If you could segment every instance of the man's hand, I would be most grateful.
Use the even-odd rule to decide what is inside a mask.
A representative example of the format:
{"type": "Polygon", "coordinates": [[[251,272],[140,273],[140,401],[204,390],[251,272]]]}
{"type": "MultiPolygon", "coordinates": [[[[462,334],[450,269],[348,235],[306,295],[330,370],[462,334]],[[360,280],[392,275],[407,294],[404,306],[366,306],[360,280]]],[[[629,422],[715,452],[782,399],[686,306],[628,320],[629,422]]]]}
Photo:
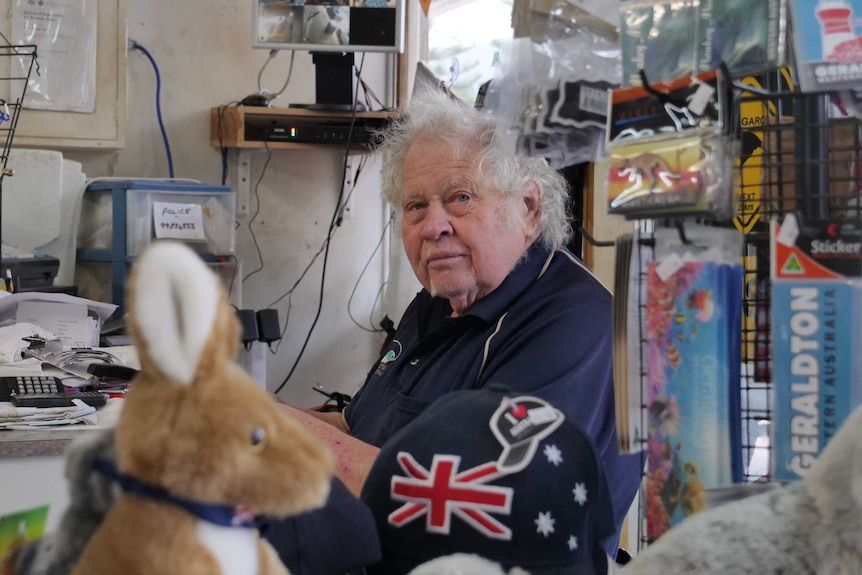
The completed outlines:
{"type": "Polygon", "coordinates": [[[347,427],[341,412],[322,412],[302,410],[283,403],[282,407],[288,412],[289,416],[294,418],[319,439],[328,445],[337,457],[336,475],[354,495],[358,497],[371,467],[379,452],[379,448],[361,441],[348,435],[347,427]]]}

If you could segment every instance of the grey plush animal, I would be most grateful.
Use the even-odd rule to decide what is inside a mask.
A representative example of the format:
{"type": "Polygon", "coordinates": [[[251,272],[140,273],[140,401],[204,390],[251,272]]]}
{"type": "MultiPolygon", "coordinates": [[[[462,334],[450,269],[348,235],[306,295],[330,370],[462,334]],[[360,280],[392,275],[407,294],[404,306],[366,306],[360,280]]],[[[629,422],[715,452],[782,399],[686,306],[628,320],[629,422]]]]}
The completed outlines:
{"type": "Polygon", "coordinates": [[[768,491],[694,514],[639,554],[629,565],[619,571],[623,575],[714,574],[849,575],[862,573],[862,438],[862,406],[855,409],[826,447],[803,481],[776,487],[768,491]]]}
{"type": "Polygon", "coordinates": [[[413,569],[408,575],[531,575],[526,571],[516,567],[507,572],[497,563],[474,554],[457,553],[451,555],[443,556],[426,562],[413,569]]]}
{"type": "MultiPolygon", "coordinates": [[[[99,457],[114,461],[114,430],[97,430],[88,432],[71,443],[65,454],[65,475],[71,500],[56,529],[50,533],[28,542],[13,552],[11,569],[17,575],[67,575],[71,573],[90,537],[103,520],[118,494],[118,489],[110,479],[92,469],[94,457],[99,457]]],[[[10,570],[7,563],[6,570],[10,570]]]]}

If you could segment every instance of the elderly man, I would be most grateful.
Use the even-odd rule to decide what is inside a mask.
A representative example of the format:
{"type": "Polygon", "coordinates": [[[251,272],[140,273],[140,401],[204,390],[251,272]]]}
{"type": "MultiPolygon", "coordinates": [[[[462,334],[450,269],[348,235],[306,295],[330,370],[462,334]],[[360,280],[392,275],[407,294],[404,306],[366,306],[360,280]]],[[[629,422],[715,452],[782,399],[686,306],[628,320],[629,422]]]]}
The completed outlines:
{"type": "MultiPolygon", "coordinates": [[[[562,247],[568,235],[565,181],[541,159],[515,157],[495,147],[494,121],[476,110],[436,93],[415,100],[405,117],[387,130],[382,146],[384,196],[400,217],[405,250],[412,267],[423,288],[406,311],[391,342],[344,413],[324,413],[283,407],[329,444],[338,458],[337,477],[326,508],[272,524],[266,534],[294,575],[339,575],[380,560],[380,547],[371,510],[357,498],[382,445],[447,392],[503,385],[512,393],[532,395],[551,404],[588,433],[602,459],[613,506],[614,523],[617,532],[640,484],[642,465],[639,456],[617,454],[612,381],[611,296],[573,254],[562,247]]],[[[558,452],[553,458],[564,466],[568,462],[558,452]]],[[[606,551],[615,552],[615,541],[610,541],[606,551]]],[[[458,422],[449,420],[449,434],[458,422]]]]}
{"type": "Polygon", "coordinates": [[[381,146],[384,196],[400,218],[405,252],[423,288],[406,310],[393,339],[343,414],[295,412],[329,442],[339,458],[338,476],[352,492],[358,494],[381,445],[439,397],[451,391],[498,384],[545,399],[587,430],[595,443],[605,465],[614,507],[615,523],[619,529],[639,486],[642,466],[639,456],[622,456],[617,453],[612,376],[612,297],[577,257],[562,246],[570,233],[566,212],[567,184],[543,159],[516,157],[495,146],[495,125],[491,117],[437,93],[415,98],[406,115],[387,130],[381,146]]]}

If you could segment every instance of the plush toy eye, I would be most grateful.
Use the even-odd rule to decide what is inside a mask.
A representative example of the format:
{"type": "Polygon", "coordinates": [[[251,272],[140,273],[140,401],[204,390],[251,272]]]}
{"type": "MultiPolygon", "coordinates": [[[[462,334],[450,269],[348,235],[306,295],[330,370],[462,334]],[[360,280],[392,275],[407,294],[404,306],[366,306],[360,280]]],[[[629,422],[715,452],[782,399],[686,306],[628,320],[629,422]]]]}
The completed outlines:
{"type": "Polygon", "coordinates": [[[260,428],[254,428],[251,433],[250,442],[252,449],[254,453],[259,453],[263,450],[266,443],[266,433],[264,429],[260,428]]]}

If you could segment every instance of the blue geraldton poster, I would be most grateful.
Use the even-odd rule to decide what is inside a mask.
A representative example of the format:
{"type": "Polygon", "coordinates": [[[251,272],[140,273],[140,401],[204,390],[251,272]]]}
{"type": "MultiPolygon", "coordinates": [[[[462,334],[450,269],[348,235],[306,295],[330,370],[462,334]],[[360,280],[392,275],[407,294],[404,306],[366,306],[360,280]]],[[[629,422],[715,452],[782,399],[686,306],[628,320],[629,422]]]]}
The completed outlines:
{"type": "Polygon", "coordinates": [[[773,445],[773,479],[786,481],[804,478],[814,461],[859,401],[857,386],[859,379],[859,326],[855,325],[858,291],[853,283],[844,279],[826,280],[780,280],[773,281],[772,293],[773,311],[774,399],[772,439],[773,445]]]}
{"type": "Polygon", "coordinates": [[[814,91],[839,89],[857,85],[862,81],[862,0],[790,0],[795,50],[799,81],[803,91],[814,91]]]}

